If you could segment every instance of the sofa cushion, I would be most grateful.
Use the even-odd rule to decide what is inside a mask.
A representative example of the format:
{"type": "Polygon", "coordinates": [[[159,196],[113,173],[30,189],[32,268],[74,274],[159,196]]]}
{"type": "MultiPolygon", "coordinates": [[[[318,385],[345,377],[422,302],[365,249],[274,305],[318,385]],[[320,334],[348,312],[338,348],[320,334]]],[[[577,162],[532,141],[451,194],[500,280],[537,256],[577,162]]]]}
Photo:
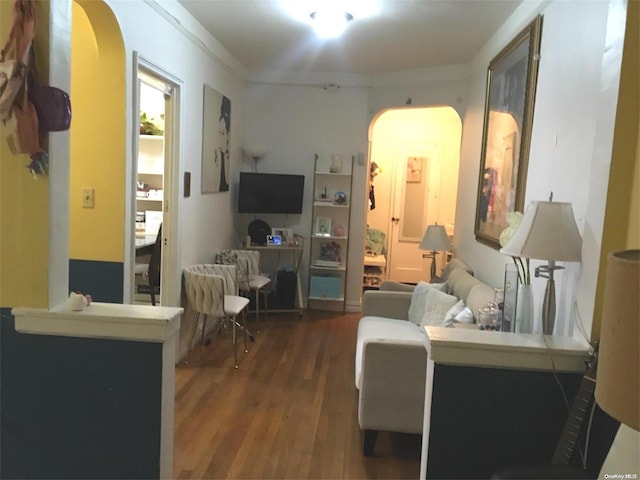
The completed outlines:
{"type": "Polygon", "coordinates": [[[445,320],[445,317],[447,313],[452,307],[458,303],[459,299],[452,295],[448,295],[447,293],[433,289],[430,289],[427,293],[426,298],[425,311],[421,322],[421,326],[433,326],[442,325],[445,320]]]}
{"type": "Polygon", "coordinates": [[[421,281],[415,286],[413,291],[411,301],[408,312],[408,320],[417,325],[421,325],[427,312],[427,298],[428,292],[432,290],[437,291],[446,289],[446,284],[431,284],[421,281]]]}
{"type": "Polygon", "coordinates": [[[391,341],[389,342],[400,341],[424,345],[425,338],[423,330],[417,325],[410,321],[373,316],[368,316],[360,319],[358,326],[355,360],[355,380],[356,388],[360,388],[360,378],[362,367],[362,358],[363,346],[366,341],[372,340],[391,341]]]}
{"type": "Polygon", "coordinates": [[[454,295],[460,299],[464,300],[468,306],[467,297],[472,288],[477,285],[483,283],[475,277],[470,275],[463,269],[455,269],[450,273],[447,283],[447,293],[454,295]]]}
{"type": "Polygon", "coordinates": [[[462,261],[456,258],[452,258],[448,263],[439,277],[439,281],[443,282],[447,281],[452,271],[456,269],[461,269],[465,271],[471,275],[474,275],[474,271],[462,261]]]}

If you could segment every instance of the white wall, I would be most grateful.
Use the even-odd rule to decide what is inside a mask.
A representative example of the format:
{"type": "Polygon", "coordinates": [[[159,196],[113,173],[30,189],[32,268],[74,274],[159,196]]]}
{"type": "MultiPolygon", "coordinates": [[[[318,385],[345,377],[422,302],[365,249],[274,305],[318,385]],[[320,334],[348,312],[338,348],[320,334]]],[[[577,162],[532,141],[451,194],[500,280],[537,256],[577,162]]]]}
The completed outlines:
{"type": "MultiPolygon", "coordinates": [[[[525,204],[535,200],[546,200],[552,190],[555,200],[572,202],[579,227],[584,237],[583,264],[567,264],[567,270],[557,275],[559,333],[571,334],[573,330],[570,319],[574,298],[586,332],[590,331],[596,283],[613,128],[624,24],[624,16],[609,15],[610,5],[625,5],[619,0],[586,2],[574,1],[526,1],[480,51],[469,66],[455,66],[376,76],[351,82],[353,86],[341,91],[335,99],[348,92],[366,103],[366,120],[348,121],[346,130],[358,147],[362,137],[361,128],[369,128],[370,121],[383,109],[404,106],[410,97],[412,105],[450,105],[463,115],[463,134],[456,218],[456,251],[461,258],[472,266],[482,280],[494,286],[502,286],[504,265],[511,260],[497,251],[476,242],[473,232],[485,96],[487,66],[494,56],[539,13],[544,14],[538,93],[534,116],[529,172],[525,204]],[[607,31],[608,19],[618,20],[607,31]]],[[[246,144],[264,144],[274,147],[279,156],[265,159],[261,167],[265,172],[279,166],[298,169],[299,161],[319,144],[334,145],[325,132],[329,125],[342,125],[341,119],[351,119],[353,105],[349,102],[322,102],[316,106],[300,94],[300,90],[331,98],[318,87],[272,87],[250,84],[247,103],[246,144]],[[295,113],[304,108],[306,115],[295,113]]],[[[349,303],[355,301],[360,282],[359,270],[349,278],[349,303]]],[[[533,279],[537,306],[541,303],[545,282],[541,279],[533,279]]],[[[364,212],[354,208],[352,218],[363,220],[364,212]]],[[[303,233],[308,231],[308,220],[300,220],[303,233]]],[[[350,260],[361,254],[351,248],[350,260]]],[[[367,182],[362,171],[362,187],[367,182]]]]}
{"type": "MultiPolygon", "coordinates": [[[[551,2],[525,2],[482,49],[472,62],[470,85],[466,115],[464,119],[456,229],[456,247],[460,257],[472,266],[482,280],[494,286],[502,285],[504,266],[511,259],[477,242],[473,234],[485,95],[486,69],[491,59],[542,9],[543,19],[541,54],[531,145],[525,205],[535,200],[547,200],[550,192],[554,192],[554,200],[572,203],[578,226],[583,236],[583,264],[567,264],[567,270],[557,275],[557,333],[572,334],[574,320],[570,320],[574,300],[586,332],[590,332],[596,286],[613,131],[624,27],[624,16],[619,14],[625,3],[616,1],[555,1],[551,2]]],[[[537,307],[541,305],[545,283],[544,279],[532,279],[537,307]]]]}
{"type": "MultiPolygon", "coordinates": [[[[305,175],[305,187],[303,213],[299,215],[259,215],[272,227],[290,227],[296,233],[305,237],[305,249],[301,272],[303,292],[306,299],[308,286],[309,236],[311,229],[311,207],[313,183],[314,154],[342,153],[346,157],[355,155],[353,180],[347,287],[346,297],[349,308],[360,309],[361,268],[363,249],[366,166],[358,164],[357,158],[359,154],[366,154],[367,143],[366,92],[358,88],[342,88],[333,94],[319,86],[296,86],[252,84],[247,87],[247,106],[245,122],[245,145],[264,145],[269,151],[258,164],[258,171],[262,173],[285,173],[305,175]]],[[[236,226],[239,233],[239,240],[246,235],[248,224],[255,216],[247,214],[236,214],[236,226]]],[[[249,160],[244,166],[245,171],[253,171],[253,161],[249,160]]],[[[237,194],[234,193],[234,210],[237,210],[237,194]]],[[[233,178],[234,186],[238,181],[238,175],[235,171],[233,178]]]]}
{"type": "MultiPolygon", "coordinates": [[[[234,196],[234,184],[230,192],[202,195],[200,191],[201,167],[203,99],[203,85],[207,84],[231,99],[231,146],[232,178],[236,174],[242,159],[240,147],[243,136],[245,100],[245,82],[241,79],[242,69],[196,21],[176,2],[128,2],[105,0],[118,20],[124,41],[127,61],[127,99],[132,104],[132,84],[133,52],[137,51],[139,56],[175,80],[180,85],[180,145],[178,187],[174,211],[177,221],[174,226],[180,248],[177,254],[176,285],[181,285],[182,271],[186,265],[211,261],[213,252],[221,248],[229,248],[235,240],[233,224],[234,196]],[[184,199],[182,180],[184,171],[191,171],[191,196],[184,199]]],[[[176,288],[176,297],[162,300],[172,305],[180,305],[180,288],[176,288]]],[[[127,125],[137,124],[137,114],[127,109],[127,125]]],[[[127,171],[132,172],[131,148],[127,148],[127,171]]]]}
{"type": "MultiPolygon", "coordinates": [[[[313,153],[365,154],[365,165],[372,120],[383,110],[405,106],[410,97],[412,106],[429,105],[451,105],[460,114],[464,113],[468,71],[467,66],[451,66],[366,77],[340,76],[326,74],[306,75],[295,75],[286,79],[287,85],[268,84],[270,76],[266,75],[247,87],[246,129],[245,145],[266,145],[270,151],[258,165],[259,172],[290,173],[305,173],[308,187],[303,214],[288,216],[264,216],[267,223],[278,222],[283,226],[286,219],[296,233],[308,237],[310,230],[313,153]],[[341,87],[337,93],[329,93],[321,87],[329,83],[336,83],[341,87]]],[[[359,311],[362,285],[362,265],[364,230],[368,197],[366,186],[368,172],[365,166],[355,162],[353,183],[354,187],[351,217],[347,287],[347,309],[359,311]]],[[[239,215],[236,221],[239,239],[246,234],[246,226],[253,217],[239,215]]],[[[308,251],[305,251],[302,280],[305,298],[308,285],[308,251]]],[[[253,169],[253,162],[249,159],[243,168],[248,171],[253,169]]]]}
{"type": "MultiPolygon", "coordinates": [[[[191,32],[207,40],[203,49],[182,30],[168,28],[171,16],[162,17],[152,3],[108,1],[122,26],[127,52],[135,51],[183,81],[182,122],[182,170],[192,171],[192,198],[180,200],[180,231],[185,247],[181,253],[181,265],[207,260],[210,251],[239,242],[246,230],[247,219],[233,218],[237,200],[236,190],[238,169],[252,170],[251,163],[240,163],[242,145],[259,144],[268,146],[269,154],[260,162],[259,171],[305,173],[310,187],[314,153],[366,154],[369,123],[382,108],[403,106],[410,97],[413,105],[451,105],[464,115],[459,188],[456,218],[456,248],[459,256],[473,267],[482,281],[501,286],[504,266],[510,259],[475,241],[473,230],[482,130],[487,63],[539,12],[543,13],[542,52],[533,130],[526,202],[547,198],[552,189],[556,200],[572,202],[584,240],[582,265],[574,264],[558,276],[559,323],[567,325],[561,332],[571,333],[568,319],[574,294],[577,298],[577,306],[586,330],[590,329],[601,239],[624,25],[624,0],[575,1],[526,1],[474,58],[470,66],[456,66],[357,79],[333,95],[318,86],[251,84],[246,89],[246,114],[241,73],[241,68],[222,52],[223,63],[215,58],[220,46],[174,2],[161,4],[191,32]],[[235,156],[230,194],[198,195],[200,162],[202,85],[205,81],[232,99],[232,149],[235,156]]],[[[359,301],[361,244],[351,233],[347,298],[351,307],[359,301]]],[[[354,198],[359,195],[364,200],[353,204],[351,232],[364,228],[366,198],[366,168],[356,165],[354,172],[354,198]]],[[[310,229],[310,191],[308,187],[304,214],[287,219],[296,232],[307,236],[310,229]]],[[[545,281],[533,279],[539,305],[545,281]]],[[[282,224],[286,219],[277,218],[266,221],[282,224]]]]}

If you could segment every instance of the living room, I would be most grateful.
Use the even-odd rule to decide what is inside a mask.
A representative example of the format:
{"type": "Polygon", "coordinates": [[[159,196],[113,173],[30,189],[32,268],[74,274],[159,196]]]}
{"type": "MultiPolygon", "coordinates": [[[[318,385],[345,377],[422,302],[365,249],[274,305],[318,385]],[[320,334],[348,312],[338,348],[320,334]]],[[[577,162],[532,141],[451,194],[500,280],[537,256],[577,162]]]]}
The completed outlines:
{"type": "MultiPolygon", "coordinates": [[[[106,2],[120,31],[117,83],[122,89],[120,128],[107,142],[98,132],[86,142],[98,145],[116,142],[119,157],[95,147],[83,160],[112,182],[97,194],[95,214],[70,234],[66,228],[69,222],[66,205],[80,196],[68,188],[69,139],[61,134],[50,139],[51,176],[34,181],[25,171],[23,158],[15,159],[2,141],[2,305],[4,321],[11,307],[55,307],[68,297],[68,259],[93,262],[95,277],[105,280],[103,264],[119,267],[105,278],[127,299],[125,279],[132,263],[125,245],[131,241],[124,226],[134,223],[126,207],[110,213],[109,200],[128,192],[132,159],[128,133],[138,117],[128,107],[133,90],[130,72],[134,51],[181,80],[184,123],[180,172],[193,172],[193,184],[199,186],[202,86],[208,83],[232,99],[232,178],[253,167],[242,158],[243,145],[264,143],[270,151],[260,165],[261,171],[312,174],[314,152],[367,153],[367,133],[372,118],[383,109],[401,107],[410,96],[414,105],[452,105],[462,113],[463,131],[456,216],[455,254],[473,267],[480,279],[491,285],[501,285],[506,256],[477,242],[473,232],[482,131],[487,65],[499,50],[538,13],[544,14],[541,60],[525,202],[547,199],[552,190],[556,200],[571,202],[583,237],[583,263],[569,267],[563,276],[558,316],[566,334],[575,333],[574,306],[566,300],[574,298],[586,332],[598,331],[605,252],[637,244],[637,212],[627,198],[606,200],[611,182],[620,190],[632,180],[631,170],[637,171],[637,84],[619,83],[624,21],[615,23],[622,2],[590,2],[575,9],[574,2],[524,2],[469,63],[407,73],[396,79],[372,78],[368,87],[361,87],[351,77],[320,79],[345,86],[335,94],[307,85],[300,79],[290,79],[297,85],[263,84],[242,78],[242,68],[216,46],[213,38],[177,5],[151,2],[106,2]],[[86,257],[68,249],[74,235],[83,235],[83,230],[100,236],[86,257]],[[177,18],[206,45],[204,49],[188,38],[172,19],[177,18]],[[17,232],[5,241],[7,231],[17,232]],[[111,168],[106,173],[97,166],[111,168]]],[[[201,195],[195,187],[191,198],[176,198],[177,222],[173,227],[173,238],[178,239],[172,292],[166,300],[168,305],[181,305],[181,279],[183,266],[207,261],[213,251],[235,245],[246,235],[235,212],[235,184],[229,193],[201,195]]],[[[362,243],[354,235],[348,268],[352,272],[347,289],[347,303],[354,309],[360,304],[362,243]]],[[[269,222],[307,236],[311,228],[308,200],[299,218],[274,218],[269,222]]],[[[62,87],[72,84],[64,62],[51,62],[51,81],[62,87]]],[[[366,199],[366,166],[355,166],[353,195],[366,199]]],[[[351,229],[364,232],[364,202],[353,207],[351,229]]],[[[622,61],[622,68],[637,68],[637,43],[622,61]]],[[[3,35],[10,15],[3,1],[3,35]]],[[[62,12],[62,32],[70,23],[70,14],[62,12]]],[[[96,7],[89,2],[76,2],[89,12],[96,7]]],[[[96,29],[109,20],[92,18],[96,29]]],[[[78,104],[94,100],[72,96],[78,104]]],[[[98,30],[100,41],[106,31],[98,30]]],[[[3,360],[3,368],[13,368],[3,360]]]]}

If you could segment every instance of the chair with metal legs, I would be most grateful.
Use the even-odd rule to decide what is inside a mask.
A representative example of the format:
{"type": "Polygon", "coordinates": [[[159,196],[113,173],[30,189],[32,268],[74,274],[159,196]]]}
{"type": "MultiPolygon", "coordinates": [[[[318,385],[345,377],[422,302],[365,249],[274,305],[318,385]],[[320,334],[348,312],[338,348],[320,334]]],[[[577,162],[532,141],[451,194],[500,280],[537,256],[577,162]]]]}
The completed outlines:
{"type": "Polygon", "coordinates": [[[245,319],[245,313],[250,299],[239,296],[236,278],[237,274],[235,266],[229,265],[201,264],[187,267],[184,272],[186,294],[190,305],[198,314],[193,326],[189,341],[189,349],[191,349],[200,318],[204,317],[202,329],[201,346],[206,332],[206,325],[208,316],[230,322],[232,327],[232,341],[234,352],[234,367],[238,369],[236,325],[240,325],[243,331],[245,353],[247,350],[245,319]],[[240,314],[243,324],[238,323],[237,318],[240,314]]]}
{"type": "Polygon", "coordinates": [[[256,319],[259,324],[260,318],[260,295],[263,295],[265,315],[268,315],[268,295],[270,291],[271,279],[267,276],[261,274],[260,252],[256,250],[230,250],[237,256],[239,272],[238,274],[240,291],[254,292],[255,300],[255,309],[256,319]]]}

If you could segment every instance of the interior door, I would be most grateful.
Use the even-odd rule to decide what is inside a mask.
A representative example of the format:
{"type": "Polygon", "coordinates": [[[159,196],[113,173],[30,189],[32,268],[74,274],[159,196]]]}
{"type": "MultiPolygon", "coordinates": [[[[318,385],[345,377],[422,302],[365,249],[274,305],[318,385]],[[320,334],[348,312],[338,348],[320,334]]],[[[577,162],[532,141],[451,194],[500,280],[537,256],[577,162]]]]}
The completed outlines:
{"type": "Polygon", "coordinates": [[[437,216],[438,191],[440,175],[440,166],[439,149],[435,145],[402,150],[395,163],[392,211],[389,228],[391,235],[389,256],[388,260],[389,278],[398,282],[415,283],[421,280],[430,281],[430,261],[422,257],[424,251],[417,249],[428,224],[434,223],[437,216]]]}
{"type": "Polygon", "coordinates": [[[134,137],[134,171],[132,188],[134,192],[133,215],[135,224],[134,239],[132,297],[134,303],[150,303],[150,295],[139,292],[136,283],[140,284],[142,280],[135,272],[135,266],[149,261],[148,255],[136,255],[145,251],[140,246],[155,241],[161,223],[163,232],[159,240],[162,246],[160,263],[161,267],[160,293],[157,305],[179,305],[179,286],[175,280],[177,267],[176,198],[179,171],[176,151],[178,123],[177,119],[178,91],[177,84],[136,56],[136,68],[137,95],[134,104],[134,111],[139,112],[140,122],[136,122],[134,137]],[[143,130],[139,125],[147,125],[143,130]]]}

